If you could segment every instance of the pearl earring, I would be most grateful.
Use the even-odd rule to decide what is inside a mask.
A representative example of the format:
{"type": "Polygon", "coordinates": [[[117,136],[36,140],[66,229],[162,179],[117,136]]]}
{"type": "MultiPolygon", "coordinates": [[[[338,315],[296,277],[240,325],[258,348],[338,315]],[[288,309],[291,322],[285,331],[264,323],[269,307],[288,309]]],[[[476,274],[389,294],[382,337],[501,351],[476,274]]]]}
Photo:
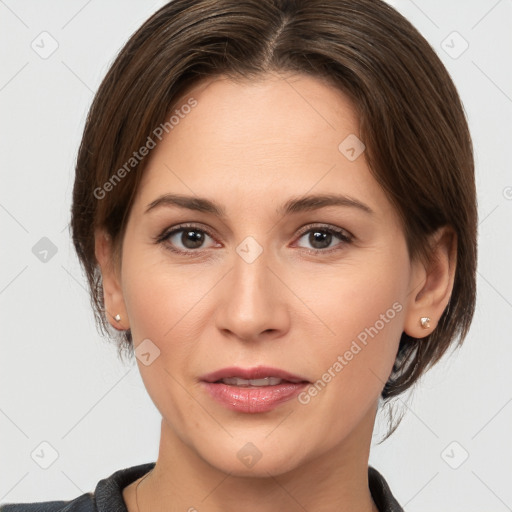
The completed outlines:
{"type": "Polygon", "coordinates": [[[114,318],[116,321],[116,322],[120,322],[121,318],[122,317],[118,314],[116,314],[114,318]]]}
{"type": "Polygon", "coordinates": [[[421,317],[420,320],[420,324],[423,329],[429,329],[430,327],[430,323],[431,319],[428,317],[421,317]]]}

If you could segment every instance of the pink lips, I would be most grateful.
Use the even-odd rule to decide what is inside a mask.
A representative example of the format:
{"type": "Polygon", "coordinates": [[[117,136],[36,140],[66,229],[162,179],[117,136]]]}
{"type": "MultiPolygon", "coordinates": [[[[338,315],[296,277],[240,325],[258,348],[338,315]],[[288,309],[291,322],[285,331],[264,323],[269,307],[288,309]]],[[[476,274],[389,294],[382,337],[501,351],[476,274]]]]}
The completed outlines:
{"type": "Polygon", "coordinates": [[[249,413],[258,413],[270,411],[279,405],[295,397],[309,382],[300,376],[294,375],[279,369],[262,366],[250,369],[246,369],[234,367],[219,370],[202,377],[201,382],[212,398],[229,409],[240,412],[249,413]],[[260,383],[236,383],[233,379],[254,380],[264,379],[267,385],[260,383]],[[273,384],[268,379],[282,379],[279,383],[273,384]],[[223,378],[228,379],[229,383],[221,382],[223,378]]]}

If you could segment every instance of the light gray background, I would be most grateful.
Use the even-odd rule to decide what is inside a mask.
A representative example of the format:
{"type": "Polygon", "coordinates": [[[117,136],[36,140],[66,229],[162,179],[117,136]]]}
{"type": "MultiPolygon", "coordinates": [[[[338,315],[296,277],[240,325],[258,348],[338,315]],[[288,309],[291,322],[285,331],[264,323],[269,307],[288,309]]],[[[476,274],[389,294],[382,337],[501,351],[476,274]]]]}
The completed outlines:
{"type": "MultiPolygon", "coordinates": [[[[70,499],[93,489],[98,481],[121,468],[156,460],[159,436],[159,415],[145,391],[135,366],[122,366],[113,347],[101,338],[95,329],[85,285],[67,230],[76,154],[87,110],[97,87],[119,49],[138,26],[165,1],[88,0],[0,1],[0,156],[0,221],[2,237],[0,274],[1,350],[0,383],[0,502],[70,499]],[[43,263],[41,248],[46,236],[58,251],[43,263]],[[30,47],[34,40],[40,53],[51,49],[52,40],[42,32],[47,31],[59,46],[46,60],[30,47]],[[59,457],[45,470],[41,466],[51,463],[54,449],[59,457]]],[[[472,329],[462,348],[427,374],[413,392],[397,401],[407,412],[400,427],[387,442],[372,448],[370,463],[384,474],[394,494],[407,511],[500,512],[512,509],[512,381],[511,362],[512,276],[511,265],[512,175],[508,153],[512,131],[512,0],[429,1],[393,0],[392,4],[410,20],[430,42],[448,68],[464,102],[475,147],[480,218],[478,288],[478,306],[472,329]],[[459,56],[465,42],[469,48],[459,56]]],[[[385,423],[382,415],[376,425],[375,441],[384,433],[385,423]]]]}

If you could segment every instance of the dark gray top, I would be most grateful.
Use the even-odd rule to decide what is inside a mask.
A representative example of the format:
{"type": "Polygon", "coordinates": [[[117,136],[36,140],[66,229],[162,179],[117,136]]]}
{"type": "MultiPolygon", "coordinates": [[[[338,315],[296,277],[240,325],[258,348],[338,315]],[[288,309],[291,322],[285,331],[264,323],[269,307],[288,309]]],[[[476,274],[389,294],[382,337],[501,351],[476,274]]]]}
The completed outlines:
{"type": "MultiPolygon", "coordinates": [[[[84,494],[71,501],[51,501],[31,503],[4,504],[0,506],[0,512],[128,512],[122,496],[122,490],[131,483],[147,473],[155,466],[155,462],[138,465],[117,471],[110,476],[99,481],[94,492],[84,494]]],[[[380,512],[404,512],[392,494],[390,489],[384,478],[375,468],[368,466],[369,486],[373,499],[380,512]]]]}

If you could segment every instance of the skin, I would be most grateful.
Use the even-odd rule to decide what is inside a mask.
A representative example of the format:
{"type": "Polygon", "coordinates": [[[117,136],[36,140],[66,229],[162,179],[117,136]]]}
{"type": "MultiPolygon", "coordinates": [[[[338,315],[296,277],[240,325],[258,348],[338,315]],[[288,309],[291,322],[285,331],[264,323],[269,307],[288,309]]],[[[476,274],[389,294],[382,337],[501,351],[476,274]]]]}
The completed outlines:
{"type": "Polygon", "coordinates": [[[402,331],[420,339],[432,331],[447,304],[453,285],[455,240],[447,228],[434,234],[435,256],[428,264],[410,260],[401,223],[389,200],[370,173],[363,155],[351,162],[337,148],[348,135],[360,133],[351,101],[341,92],[315,78],[299,75],[264,75],[258,82],[236,83],[222,76],[195,88],[182,98],[183,103],[192,95],[198,103],[153,150],[131,210],[123,242],[121,266],[112,265],[112,243],[100,228],[96,233],[96,255],[102,271],[106,311],[122,315],[121,323],[110,320],[117,329],[131,329],[135,348],[147,337],[160,349],[160,356],[147,366],[137,361],[146,389],[162,416],[160,447],[155,469],[142,481],[135,500],[136,480],[122,491],[129,512],[182,510],[216,511],[377,511],[368,487],[368,457],[379,396],[392,368],[402,331]],[[248,414],[228,410],[207,395],[198,380],[207,373],[229,366],[250,368],[261,365],[278,367],[315,383],[367,328],[374,325],[396,303],[402,307],[307,405],[293,399],[266,413],[248,414]],[[291,198],[337,192],[367,205],[373,213],[351,206],[334,206],[287,215],[277,214],[275,209],[291,198]],[[164,193],[204,197],[219,203],[226,210],[226,218],[168,205],[143,213],[149,204],[164,193]],[[211,232],[197,249],[179,233],[159,244],[154,241],[163,231],[186,221],[211,232]],[[341,228],[352,235],[351,243],[333,237],[322,244],[314,240],[310,230],[322,226],[341,228]],[[256,260],[248,264],[235,249],[249,235],[263,248],[256,260]],[[250,441],[263,456],[251,469],[242,464],[236,454],[250,441]],[[430,329],[424,330],[418,322],[423,315],[432,318],[430,329]],[[172,253],[171,247],[195,253],[194,257],[172,253]]]}

